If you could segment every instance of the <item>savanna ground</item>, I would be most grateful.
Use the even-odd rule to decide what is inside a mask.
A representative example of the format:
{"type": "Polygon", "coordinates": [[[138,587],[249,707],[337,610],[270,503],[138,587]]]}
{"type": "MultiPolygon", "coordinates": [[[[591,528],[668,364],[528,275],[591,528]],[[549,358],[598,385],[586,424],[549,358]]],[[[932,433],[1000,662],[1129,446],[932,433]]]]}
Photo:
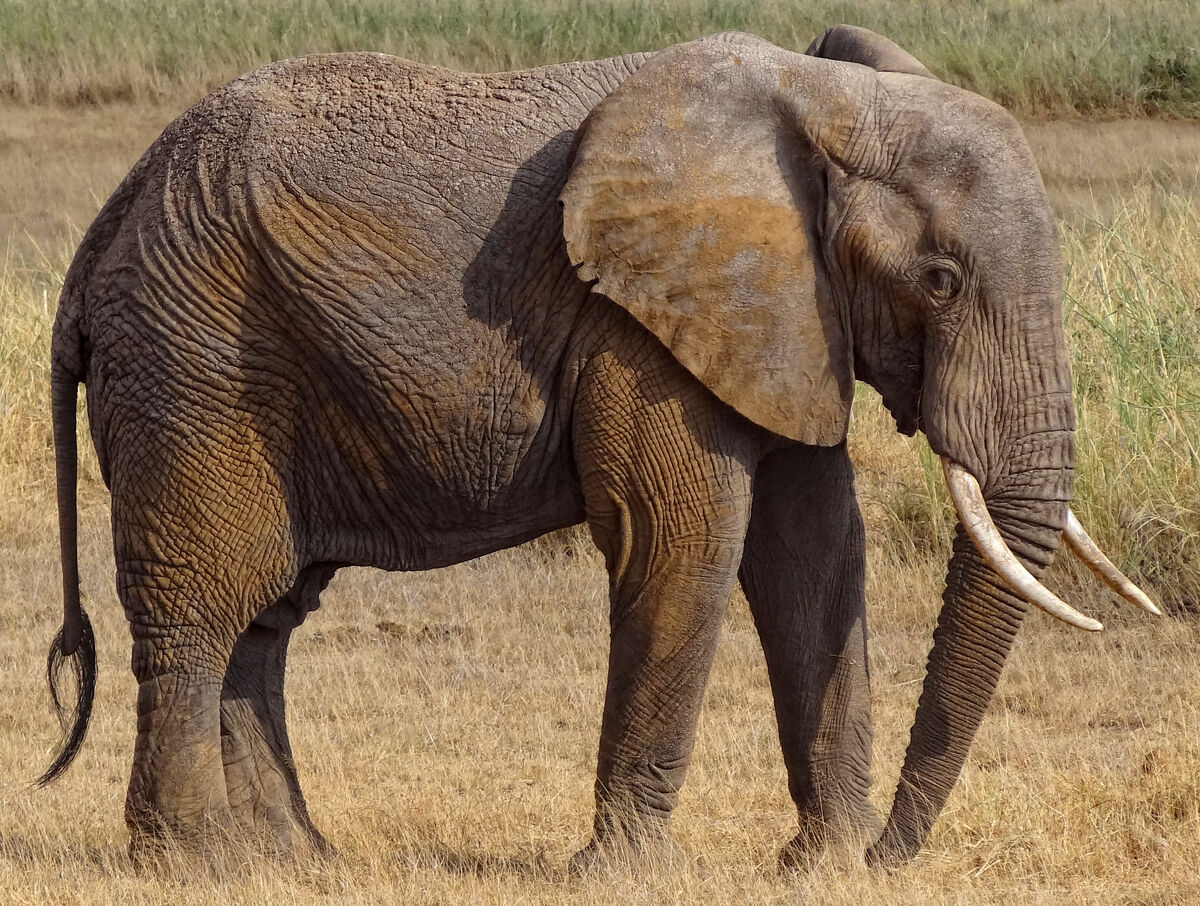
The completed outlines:
{"type": "MultiPolygon", "coordinates": [[[[1200,463],[1200,129],[1200,72],[1196,3],[988,3],[812,2],[797,12],[777,2],[571,3],[560,0],[389,3],[304,0],[132,4],[124,0],[0,1],[0,677],[0,902],[185,903],[269,902],[617,902],[1014,903],[1037,902],[1189,903],[1200,899],[1200,463]],[[1067,327],[1074,358],[1080,428],[1076,510],[1108,552],[1170,611],[1156,622],[1120,604],[1072,566],[1055,565],[1047,584],[1108,625],[1106,633],[1084,636],[1035,613],[1028,619],[959,784],[918,862],[889,876],[832,861],[795,877],[775,874],[774,854],[793,828],[762,659],[744,600],[734,597],[702,715],[695,758],[674,826],[690,861],[647,877],[568,878],[563,865],[587,835],[607,644],[604,570],[583,532],[568,532],[452,569],[403,576],[345,569],[292,643],[288,719],[312,814],[341,852],[333,861],[298,867],[251,858],[233,873],[140,874],[127,862],[121,810],[135,726],[127,630],[113,588],[107,500],[88,449],[81,483],[83,584],[98,636],[101,675],[93,727],[77,766],[49,790],[29,789],[56,738],[41,665],[61,616],[45,364],[56,293],[76,241],[110,190],[167,121],[204,90],[264,59],[320,49],[372,48],[481,70],[653,47],[723,28],[746,27],[797,49],[832,21],[853,21],[893,35],[946,77],[1002,100],[1021,113],[1060,218],[1067,268],[1067,327]]],[[[934,461],[921,441],[897,436],[870,390],[862,390],[851,435],[870,538],[869,588],[878,808],[887,811],[920,685],[946,559],[951,516],[934,461]]]]}

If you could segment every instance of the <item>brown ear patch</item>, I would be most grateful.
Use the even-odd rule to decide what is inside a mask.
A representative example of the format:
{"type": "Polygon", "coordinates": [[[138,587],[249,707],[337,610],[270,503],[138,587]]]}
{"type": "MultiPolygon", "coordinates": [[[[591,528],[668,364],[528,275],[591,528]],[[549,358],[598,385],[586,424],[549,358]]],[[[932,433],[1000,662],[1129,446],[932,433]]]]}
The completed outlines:
{"type": "Polygon", "coordinates": [[[796,183],[804,180],[794,130],[781,121],[772,94],[779,77],[763,63],[777,48],[697,42],[660,53],[596,109],[586,124],[562,199],[568,252],[583,279],[597,281],[595,288],[631,313],[672,351],[678,360],[721,399],[761,426],[806,443],[835,444],[844,438],[853,386],[846,337],[840,318],[822,290],[824,282],[812,249],[814,212],[796,183]]]}

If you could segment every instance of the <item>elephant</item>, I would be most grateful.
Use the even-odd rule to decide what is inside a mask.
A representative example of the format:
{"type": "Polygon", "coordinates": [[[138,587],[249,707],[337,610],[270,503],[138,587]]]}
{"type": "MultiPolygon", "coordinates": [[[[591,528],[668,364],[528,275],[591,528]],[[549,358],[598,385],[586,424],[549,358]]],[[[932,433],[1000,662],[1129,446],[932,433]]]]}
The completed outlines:
{"type": "Polygon", "coordinates": [[[1099,629],[1039,583],[1062,538],[1123,593],[1153,608],[1100,554],[1071,516],[1075,416],[1061,308],[1062,266],[1052,210],[1019,124],[998,105],[938,79],[903,49],[867,30],[838,25],[799,54],[746,34],[719,34],[649,53],[490,75],[457,73],[374,53],[319,54],[267,65],[213,92],[171,123],[113,193],[85,235],[65,279],[52,335],[51,382],[64,596],[64,623],[50,650],[51,689],[68,666],[82,677],[74,706],[60,705],[67,734],[42,782],[61,776],[82,745],[92,704],[97,648],[79,598],[75,402],[81,382],[102,477],[111,493],[117,591],[131,628],[138,728],[125,814],[136,853],[239,834],[286,854],[329,848],[307,812],[286,732],[283,691],[288,641],[340,566],[419,571],[465,561],[583,521],[604,558],[610,582],[610,648],[589,841],[571,862],[580,870],[607,858],[647,859],[671,844],[669,821],[688,767],[704,688],[730,594],[740,580],[761,639],[798,831],[780,854],[792,866],[833,845],[853,847],[873,865],[914,859],[955,783],[1030,602],[1086,629],[1099,629]],[[846,440],[856,379],[877,389],[901,433],[923,432],[943,463],[960,518],[928,666],[894,802],[884,824],[870,803],[872,731],[864,581],[865,537],[846,440]]]}

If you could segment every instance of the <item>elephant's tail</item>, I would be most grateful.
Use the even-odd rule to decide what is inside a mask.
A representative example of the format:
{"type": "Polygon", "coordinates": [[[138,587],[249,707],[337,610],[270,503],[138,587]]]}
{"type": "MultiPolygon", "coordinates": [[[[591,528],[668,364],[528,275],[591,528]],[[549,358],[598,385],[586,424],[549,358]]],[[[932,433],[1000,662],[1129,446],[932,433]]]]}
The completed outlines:
{"type": "MultiPolygon", "coordinates": [[[[82,747],[93,707],[97,666],[96,645],[90,622],[81,604],[78,564],[76,401],[82,368],[73,368],[67,363],[80,361],[73,355],[62,355],[63,349],[57,349],[51,367],[51,403],[56,465],[56,474],[64,612],[63,624],[49,650],[47,670],[51,696],[65,735],[53,763],[36,781],[40,787],[52,782],[68,768],[82,747]],[[75,676],[76,695],[73,709],[66,707],[59,689],[63,671],[68,664],[75,676]]],[[[64,329],[60,319],[56,346],[72,331],[64,329]]]]}
{"type": "Polygon", "coordinates": [[[85,611],[79,606],[77,621],[79,632],[77,649],[71,653],[66,653],[64,639],[66,626],[59,632],[51,646],[47,662],[47,673],[52,700],[63,728],[63,739],[53,763],[36,781],[37,786],[46,786],[65,772],[78,754],[84,742],[93,706],[97,667],[96,647],[91,625],[85,611]],[[64,669],[68,664],[75,676],[76,695],[73,709],[67,707],[60,695],[60,682],[64,669]]]}
{"type": "MultiPolygon", "coordinates": [[[[107,201],[84,236],[65,277],[51,339],[51,396],[64,613],[62,627],[51,646],[47,666],[51,696],[63,728],[63,739],[53,763],[36,782],[40,786],[52,782],[68,768],[82,747],[93,707],[98,656],[91,625],[81,603],[79,579],[77,489],[78,463],[76,410],[79,384],[86,383],[90,357],[89,329],[86,316],[88,289],[97,261],[111,245],[130,208],[142,188],[147,171],[154,166],[159,156],[157,143],[144,154],[107,201]],[[66,707],[60,688],[65,666],[76,676],[74,709],[66,707]]],[[[98,448],[102,476],[105,469],[103,451],[98,448]]]]}

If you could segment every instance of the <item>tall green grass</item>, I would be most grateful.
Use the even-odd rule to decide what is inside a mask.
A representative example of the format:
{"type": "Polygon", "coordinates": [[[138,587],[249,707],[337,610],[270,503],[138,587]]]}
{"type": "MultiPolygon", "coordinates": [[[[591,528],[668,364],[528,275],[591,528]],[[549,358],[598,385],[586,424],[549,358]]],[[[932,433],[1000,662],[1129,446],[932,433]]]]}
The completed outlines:
{"type": "Polygon", "coordinates": [[[801,50],[828,25],[845,22],[873,28],[907,47],[941,76],[994,99],[1025,116],[1163,114],[1200,117],[1200,17],[1196,0],[1132,3],[1107,0],[981,0],[969,3],[902,0],[607,0],[107,0],[0,0],[0,96],[21,102],[89,103],[117,100],[185,100],[267,60],[318,51],[377,50],[459,68],[497,70],[656,48],[719,30],[750,30],[786,47],[801,50]]]}
{"type": "Polygon", "coordinates": [[[1113,217],[1069,223],[1064,232],[1068,268],[1066,319],[1073,353],[1079,430],[1078,509],[1125,566],[1139,570],[1171,605],[1200,613],[1200,255],[1200,212],[1188,198],[1178,195],[1138,192],[1113,217]]]}

